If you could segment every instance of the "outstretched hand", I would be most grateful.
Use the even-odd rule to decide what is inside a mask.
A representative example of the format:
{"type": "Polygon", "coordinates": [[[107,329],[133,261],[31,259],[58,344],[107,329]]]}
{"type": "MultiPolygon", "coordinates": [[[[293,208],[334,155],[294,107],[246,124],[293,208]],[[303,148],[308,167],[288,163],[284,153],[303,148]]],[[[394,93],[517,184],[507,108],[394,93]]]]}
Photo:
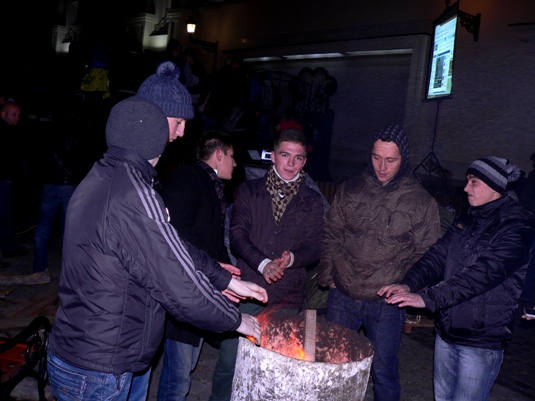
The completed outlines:
{"type": "Polygon", "coordinates": [[[228,292],[237,298],[243,299],[248,298],[253,298],[262,302],[266,303],[268,300],[268,296],[266,290],[258,285],[254,283],[233,278],[232,278],[226,290],[224,291],[228,292]]]}
{"type": "Polygon", "coordinates": [[[226,270],[231,273],[233,278],[240,279],[241,275],[241,270],[233,265],[221,262],[218,262],[222,268],[226,270]]]}
{"type": "Polygon", "coordinates": [[[425,308],[425,304],[421,296],[421,295],[413,293],[407,292],[403,292],[391,296],[385,299],[388,304],[396,304],[400,307],[406,307],[425,308]]]}
{"type": "Polygon", "coordinates": [[[379,296],[387,298],[387,299],[392,295],[404,292],[410,292],[410,288],[406,285],[392,284],[393,285],[388,285],[381,288],[377,293],[379,296]]]}
{"type": "Polygon", "coordinates": [[[256,341],[257,345],[261,343],[261,332],[260,325],[256,317],[246,314],[242,314],[242,321],[240,325],[236,331],[246,336],[253,337],[256,341]]]}
{"type": "Polygon", "coordinates": [[[393,284],[386,286],[382,287],[377,293],[378,296],[384,297],[386,302],[391,305],[396,304],[400,307],[406,307],[425,308],[425,304],[422,298],[419,294],[411,293],[410,289],[407,285],[393,284]]]}

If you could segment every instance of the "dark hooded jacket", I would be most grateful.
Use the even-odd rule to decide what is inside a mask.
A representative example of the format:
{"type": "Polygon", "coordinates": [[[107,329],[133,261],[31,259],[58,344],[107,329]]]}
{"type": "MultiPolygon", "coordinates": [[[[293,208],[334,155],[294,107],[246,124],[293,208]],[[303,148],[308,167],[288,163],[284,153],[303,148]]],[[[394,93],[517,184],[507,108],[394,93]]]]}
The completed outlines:
{"type": "Polygon", "coordinates": [[[206,254],[180,238],[171,225],[162,199],[150,185],[156,174],[155,169],[141,156],[129,150],[112,146],[79,185],[69,203],[63,247],[62,273],[59,288],[60,307],[57,313],[49,344],[53,353],[68,363],[84,369],[110,373],[139,372],[149,365],[159,346],[163,335],[165,310],[179,320],[187,321],[201,328],[218,332],[237,329],[241,323],[241,313],[221,292],[230,283],[231,275],[206,254]]]}
{"type": "Polygon", "coordinates": [[[400,169],[395,177],[387,185],[383,185],[376,177],[371,160],[371,155],[368,156],[368,168],[358,176],[343,183],[338,190],[326,219],[323,240],[322,252],[318,278],[321,285],[328,286],[334,283],[341,292],[355,300],[372,300],[379,299],[376,293],[381,287],[400,280],[411,266],[417,261],[438,238],[440,234],[439,214],[436,202],[426,190],[419,184],[410,167],[408,141],[405,133],[397,124],[385,128],[376,134],[373,143],[378,140],[393,141],[399,148],[402,159],[400,169]]]}
{"type": "Polygon", "coordinates": [[[477,207],[472,207],[451,226],[448,231],[408,272],[401,283],[409,286],[411,292],[420,292],[427,309],[435,313],[435,325],[438,333],[444,341],[455,344],[488,349],[503,349],[510,343],[518,299],[522,292],[525,273],[530,257],[530,253],[533,236],[534,220],[531,214],[523,209],[519,203],[507,196],[477,207]]]}

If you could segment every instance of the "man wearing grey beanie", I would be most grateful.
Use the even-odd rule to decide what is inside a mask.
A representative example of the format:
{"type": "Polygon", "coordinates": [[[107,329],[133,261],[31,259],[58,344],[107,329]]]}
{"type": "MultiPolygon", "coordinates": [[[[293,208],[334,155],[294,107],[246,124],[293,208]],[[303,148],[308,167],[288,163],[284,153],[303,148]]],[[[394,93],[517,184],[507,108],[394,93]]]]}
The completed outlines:
{"type": "Polygon", "coordinates": [[[83,399],[89,401],[107,399],[123,400],[130,399],[141,400],[146,398],[148,375],[136,376],[138,372],[150,372],[149,366],[162,340],[166,310],[177,319],[187,321],[200,328],[217,332],[234,331],[260,339],[260,329],[256,318],[241,313],[227,297],[251,297],[263,302],[267,301],[266,291],[259,286],[246,281],[234,279],[230,273],[220,268],[218,263],[181,238],[171,224],[161,196],[152,187],[156,166],[168,140],[168,122],[162,109],[150,100],[135,96],[116,104],[111,111],[106,128],[107,152],[94,166],[75,191],[68,206],[63,247],[62,273],[58,290],[60,304],[49,341],[48,354],[48,370],[53,394],[58,400],[83,399]],[[226,289],[231,295],[222,295],[226,289]]]}
{"type": "Polygon", "coordinates": [[[504,350],[511,341],[515,313],[523,287],[524,278],[531,255],[531,246],[534,236],[535,220],[532,214],[524,209],[517,201],[506,195],[507,184],[516,180],[520,174],[519,168],[503,158],[491,156],[472,161],[466,172],[468,182],[464,189],[468,196],[469,209],[453,223],[446,234],[434,244],[408,272],[399,283],[383,287],[378,294],[386,297],[388,303],[404,307],[426,308],[434,313],[436,333],[434,365],[434,382],[435,400],[480,401],[488,400],[502,362],[504,350]]]}

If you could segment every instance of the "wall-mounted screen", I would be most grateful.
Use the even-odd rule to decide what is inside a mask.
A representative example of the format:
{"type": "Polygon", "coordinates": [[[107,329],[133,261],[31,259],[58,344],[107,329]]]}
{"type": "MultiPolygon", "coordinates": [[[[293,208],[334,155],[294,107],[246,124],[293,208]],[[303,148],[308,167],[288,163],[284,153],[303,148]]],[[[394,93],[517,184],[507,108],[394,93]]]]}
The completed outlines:
{"type": "Polygon", "coordinates": [[[433,37],[429,64],[426,100],[433,100],[437,99],[448,98],[452,96],[452,89],[454,65],[454,56],[458,18],[459,2],[457,2],[450,7],[439,17],[433,22],[433,37]]]}

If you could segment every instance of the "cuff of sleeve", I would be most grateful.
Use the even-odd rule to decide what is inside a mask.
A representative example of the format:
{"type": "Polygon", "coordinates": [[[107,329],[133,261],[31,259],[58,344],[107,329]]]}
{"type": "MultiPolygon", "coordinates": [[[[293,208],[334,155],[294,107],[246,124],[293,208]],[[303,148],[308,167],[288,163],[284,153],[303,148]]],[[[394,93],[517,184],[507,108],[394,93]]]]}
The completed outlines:
{"type": "Polygon", "coordinates": [[[294,262],[294,255],[291,251],[290,254],[290,261],[287,267],[288,267],[288,268],[292,266],[294,262]]]}
{"type": "Polygon", "coordinates": [[[258,270],[262,275],[265,267],[271,260],[266,258],[266,259],[263,260],[258,267],[257,271],[258,270]]]}

